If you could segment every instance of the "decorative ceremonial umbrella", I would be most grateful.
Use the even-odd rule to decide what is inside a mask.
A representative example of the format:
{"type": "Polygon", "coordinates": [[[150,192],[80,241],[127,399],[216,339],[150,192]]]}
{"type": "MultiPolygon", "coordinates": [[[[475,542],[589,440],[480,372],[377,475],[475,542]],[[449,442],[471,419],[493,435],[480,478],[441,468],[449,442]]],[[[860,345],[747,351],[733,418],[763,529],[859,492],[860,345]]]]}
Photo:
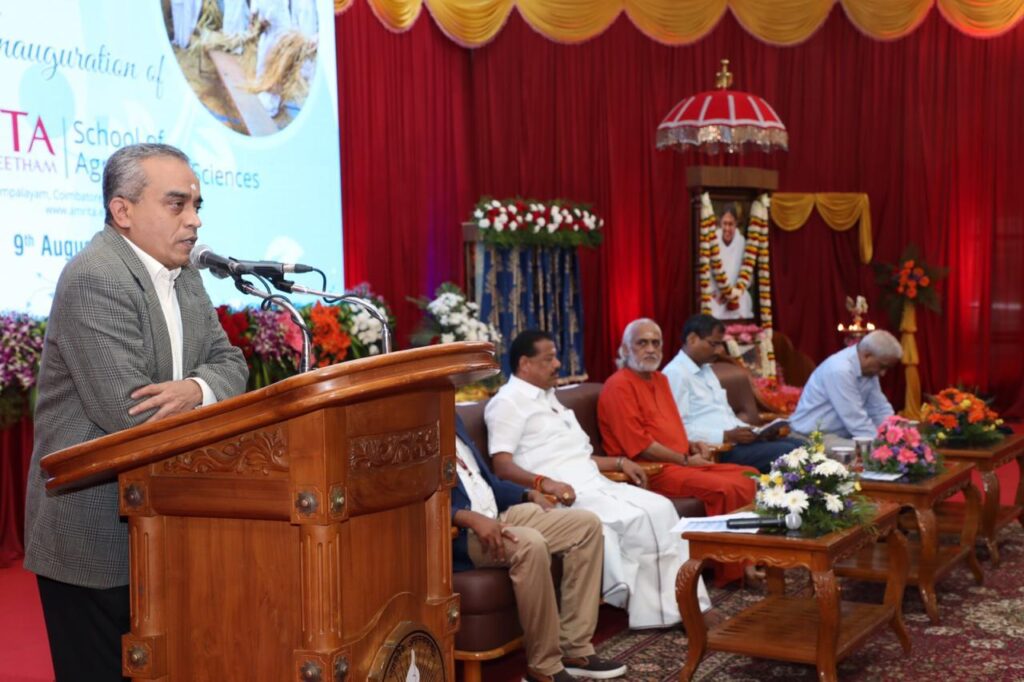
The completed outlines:
{"type": "Polygon", "coordinates": [[[788,150],[788,134],[784,125],[772,107],[760,96],[728,89],[732,83],[732,75],[728,70],[729,60],[723,58],[721,69],[716,75],[716,89],[685,98],[673,108],[657,128],[657,149],[672,147],[684,152],[688,144],[707,153],[716,154],[723,150],[732,153],[742,152],[745,145],[756,145],[767,153],[777,149],[788,150]]]}

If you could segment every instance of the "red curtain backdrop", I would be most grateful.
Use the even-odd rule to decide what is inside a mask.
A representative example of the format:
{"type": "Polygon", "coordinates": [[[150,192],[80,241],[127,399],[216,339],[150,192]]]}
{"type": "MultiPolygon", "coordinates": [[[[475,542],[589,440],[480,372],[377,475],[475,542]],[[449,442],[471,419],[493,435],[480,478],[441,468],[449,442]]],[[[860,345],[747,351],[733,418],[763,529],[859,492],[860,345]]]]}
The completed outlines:
{"type": "MultiPolygon", "coordinates": [[[[429,20],[398,36],[385,30],[362,1],[336,19],[346,259],[348,284],[367,280],[397,308],[400,340],[407,338],[419,315],[404,297],[430,293],[440,281],[462,279],[460,225],[480,194],[562,197],[589,202],[606,220],[606,243],[582,255],[587,366],[595,379],[607,377],[623,326],[636,316],[649,315],[662,324],[674,353],[683,320],[693,312],[692,226],[684,173],[688,165],[723,161],[654,150],[654,129],[675,101],[711,87],[720,57],[730,58],[736,87],[763,95],[790,129],[790,153],[738,160],[780,170],[780,191],[865,191],[871,198],[876,260],[894,262],[908,242],[920,244],[927,261],[951,267],[950,277],[940,285],[945,313],[919,315],[922,382],[927,392],[957,381],[996,392],[1002,405],[1024,404],[1020,386],[1024,360],[1018,348],[1024,324],[1024,210],[1016,187],[1024,172],[1024,134],[1018,120],[1024,109],[1024,88],[1018,87],[1024,25],[990,41],[965,37],[934,13],[907,39],[882,43],[861,35],[836,7],[823,29],[797,48],[770,47],[749,36],[730,15],[700,44],[671,48],[650,41],[622,17],[602,36],[577,47],[553,43],[534,33],[514,12],[494,43],[473,51],[457,47],[429,20]]],[[[840,347],[834,324],[845,319],[844,296],[864,293],[874,305],[871,319],[885,324],[870,269],[858,263],[855,232],[836,234],[815,217],[800,232],[772,235],[777,326],[818,361],[840,347]]]]}
{"type": "Polygon", "coordinates": [[[10,428],[0,430],[0,568],[4,568],[12,564],[22,556],[24,540],[24,505],[26,484],[33,443],[33,433],[31,418],[25,418],[10,428]]]}

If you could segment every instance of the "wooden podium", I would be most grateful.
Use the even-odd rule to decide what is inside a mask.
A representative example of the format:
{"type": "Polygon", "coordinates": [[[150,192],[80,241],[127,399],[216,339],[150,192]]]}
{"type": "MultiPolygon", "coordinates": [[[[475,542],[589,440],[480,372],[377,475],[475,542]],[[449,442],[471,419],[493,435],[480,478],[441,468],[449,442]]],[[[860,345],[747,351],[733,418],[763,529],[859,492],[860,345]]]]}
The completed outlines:
{"type": "Polygon", "coordinates": [[[131,631],[123,637],[123,673],[137,680],[249,680],[323,682],[407,679],[415,666],[418,680],[453,680],[453,638],[459,624],[459,601],[451,583],[450,487],[455,483],[454,389],[458,385],[482,379],[498,371],[490,343],[456,343],[388,354],[313,371],[244,395],[159,422],[143,425],[51,454],[42,460],[51,490],[68,489],[118,477],[121,513],[128,518],[130,539],[131,631]]]}

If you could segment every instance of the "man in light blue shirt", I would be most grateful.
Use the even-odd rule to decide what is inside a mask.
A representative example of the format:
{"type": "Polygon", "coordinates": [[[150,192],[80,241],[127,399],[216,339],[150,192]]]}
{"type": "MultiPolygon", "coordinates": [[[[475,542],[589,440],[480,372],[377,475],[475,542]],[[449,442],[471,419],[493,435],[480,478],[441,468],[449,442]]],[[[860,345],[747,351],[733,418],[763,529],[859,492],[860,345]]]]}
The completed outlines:
{"type": "Polygon", "coordinates": [[[796,410],[789,421],[795,432],[806,434],[819,430],[826,435],[826,446],[853,445],[852,438],[864,437],[873,439],[879,425],[895,412],[880,388],[879,377],[898,364],[902,356],[902,349],[898,340],[889,332],[878,330],[868,334],[858,343],[832,355],[815,369],[804,388],[796,410]]]}
{"type": "Polygon", "coordinates": [[[719,455],[718,461],[754,467],[763,473],[767,472],[775,459],[803,445],[801,441],[787,438],[759,439],[750,425],[739,419],[729,404],[726,392],[714,372],[711,364],[724,346],[724,323],[710,315],[698,314],[689,318],[683,328],[683,346],[677,355],[662,371],[668,379],[678,409],[690,439],[716,445],[732,443],[734,448],[719,455]]]}

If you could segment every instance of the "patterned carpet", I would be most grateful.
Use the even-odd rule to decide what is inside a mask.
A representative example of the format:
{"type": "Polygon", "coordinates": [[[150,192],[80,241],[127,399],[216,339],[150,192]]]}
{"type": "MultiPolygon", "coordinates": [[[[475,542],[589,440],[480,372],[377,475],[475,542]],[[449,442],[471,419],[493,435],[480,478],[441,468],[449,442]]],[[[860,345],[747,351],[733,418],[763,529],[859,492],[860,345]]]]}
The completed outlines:
{"type": "MultiPolygon", "coordinates": [[[[984,586],[976,585],[967,567],[957,566],[938,587],[940,625],[934,626],[928,621],[916,587],[908,587],[904,599],[904,616],[911,637],[912,651],[905,657],[895,636],[888,628],[867,641],[863,647],[839,664],[839,677],[845,681],[901,680],[958,682],[965,680],[1007,681],[1024,679],[1024,531],[1016,524],[1001,532],[1002,565],[993,570],[984,549],[978,549],[985,575],[984,586]]],[[[677,680],[688,649],[685,635],[680,629],[654,632],[621,632],[599,644],[600,654],[619,658],[630,666],[626,678],[632,682],[677,680]]],[[[818,679],[813,667],[750,658],[731,654],[714,653],[704,658],[693,679],[718,682],[751,682],[767,680],[810,681],[818,679]]],[[[717,608],[729,617],[761,598],[757,592],[749,590],[711,590],[717,608]]],[[[884,590],[882,586],[843,580],[843,599],[880,603],[884,590]]],[[[787,574],[787,591],[810,590],[805,572],[792,571],[787,574]]]]}

